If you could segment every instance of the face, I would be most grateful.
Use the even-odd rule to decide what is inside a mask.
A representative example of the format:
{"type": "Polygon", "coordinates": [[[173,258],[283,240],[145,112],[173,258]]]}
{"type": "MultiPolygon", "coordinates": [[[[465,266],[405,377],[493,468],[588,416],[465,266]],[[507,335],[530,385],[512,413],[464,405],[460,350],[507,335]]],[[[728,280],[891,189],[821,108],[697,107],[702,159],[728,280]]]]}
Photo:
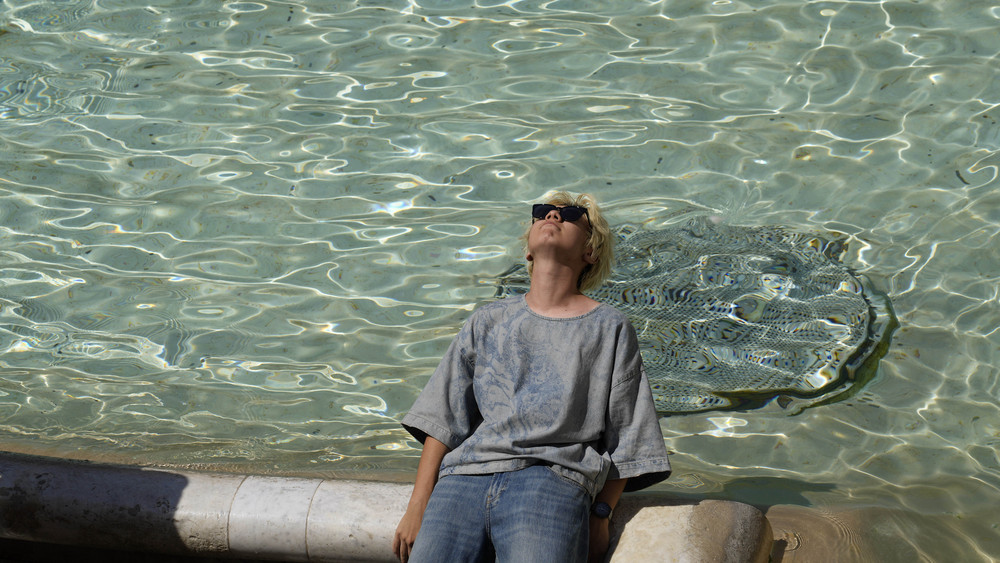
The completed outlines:
{"type": "Polygon", "coordinates": [[[553,245],[563,251],[568,255],[580,255],[584,263],[595,263],[590,251],[586,244],[589,237],[591,227],[586,209],[578,206],[559,206],[551,204],[535,204],[532,211],[532,224],[528,237],[528,260],[531,261],[535,250],[541,250],[541,245],[553,245]]]}

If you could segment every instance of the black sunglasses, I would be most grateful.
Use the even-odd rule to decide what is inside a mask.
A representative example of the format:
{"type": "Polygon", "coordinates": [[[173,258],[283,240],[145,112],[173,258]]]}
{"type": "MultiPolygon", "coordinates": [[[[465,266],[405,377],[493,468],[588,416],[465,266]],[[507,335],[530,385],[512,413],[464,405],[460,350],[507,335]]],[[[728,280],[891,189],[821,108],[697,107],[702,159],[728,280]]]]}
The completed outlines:
{"type": "Polygon", "coordinates": [[[589,216],[587,208],[578,206],[558,206],[550,204],[534,204],[532,208],[532,218],[539,220],[544,219],[551,211],[558,210],[560,216],[563,221],[574,222],[584,215],[589,216]]]}

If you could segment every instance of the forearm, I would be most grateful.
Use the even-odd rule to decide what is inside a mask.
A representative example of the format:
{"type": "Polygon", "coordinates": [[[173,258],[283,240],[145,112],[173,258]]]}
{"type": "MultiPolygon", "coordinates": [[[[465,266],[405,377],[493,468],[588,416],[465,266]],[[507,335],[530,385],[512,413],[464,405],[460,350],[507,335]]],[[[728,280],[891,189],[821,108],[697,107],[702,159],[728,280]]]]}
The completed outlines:
{"type": "MultiPolygon", "coordinates": [[[[599,563],[605,560],[610,541],[609,520],[592,514],[589,520],[589,534],[590,540],[588,561],[592,563],[599,563]]],[[[606,503],[614,509],[623,493],[627,479],[617,479],[607,481],[602,489],[596,496],[594,500],[595,504],[601,502],[606,503]]]]}
{"type": "Polygon", "coordinates": [[[437,481],[442,459],[449,450],[443,443],[429,436],[425,440],[420,460],[418,466],[415,484],[410,500],[410,504],[426,504],[437,481]]]}
{"type": "Polygon", "coordinates": [[[437,440],[428,436],[425,440],[417,472],[416,481],[406,511],[397,527],[393,540],[392,547],[393,551],[402,562],[407,562],[422,522],[423,515],[433,490],[437,482],[438,474],[442,460],[448,449],[444,444],[437,440]]]}
{"type": "Polygon", "coordinates": [[[615,479],[607,481],[602,489],[596,496],[594,502],[604,502],[614,508],[617,504],[624,490],[627,479],[615,479]]]}

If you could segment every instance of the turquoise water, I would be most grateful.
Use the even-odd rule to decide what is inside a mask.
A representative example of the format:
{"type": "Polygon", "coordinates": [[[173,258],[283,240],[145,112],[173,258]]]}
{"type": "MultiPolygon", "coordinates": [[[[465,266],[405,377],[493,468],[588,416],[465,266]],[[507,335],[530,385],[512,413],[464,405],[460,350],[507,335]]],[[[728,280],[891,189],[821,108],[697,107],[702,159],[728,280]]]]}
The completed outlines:
{"type": "Polygon", "coordinates": [[[611,220],[658,228],[707,212],[735,225],[774,225],[842,233],[850,239],[846,262],[890,297],[901,325],[875,379],[851,399],[791,416],[777,405],[746,412],[712,412],[663,418],[662,426],[677,469],[662,491],[758,503],[806,505],[861,519],[865,537],[844,537],[843,554],[876,544],[900,560],[991,560],[1000,556],[1000,330],[997,167],[1000,163],[1000,6],[980,1],[761,2],[238,2],[6,1],[0,4],[0,428],[5,449],[184,466],[331,476],[412,472],[419,452],[397,424],[473,305],[494,295],[493,278],[521,258],[515,238],[526,225],[527,205],[552,187],[593,192],[605,203],[611,220]]]}

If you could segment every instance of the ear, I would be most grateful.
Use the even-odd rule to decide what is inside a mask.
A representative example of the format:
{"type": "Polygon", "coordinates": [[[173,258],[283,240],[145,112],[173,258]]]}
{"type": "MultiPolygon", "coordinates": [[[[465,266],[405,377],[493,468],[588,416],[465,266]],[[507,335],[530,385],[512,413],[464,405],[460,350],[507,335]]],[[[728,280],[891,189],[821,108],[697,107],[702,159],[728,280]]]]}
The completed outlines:
{"type": "Polygon", "coordinates": [[[594,255],[592,247],[587,247],[583,258],[585,262],[592,265],[597,263],[597,259],[594,255]]]}

